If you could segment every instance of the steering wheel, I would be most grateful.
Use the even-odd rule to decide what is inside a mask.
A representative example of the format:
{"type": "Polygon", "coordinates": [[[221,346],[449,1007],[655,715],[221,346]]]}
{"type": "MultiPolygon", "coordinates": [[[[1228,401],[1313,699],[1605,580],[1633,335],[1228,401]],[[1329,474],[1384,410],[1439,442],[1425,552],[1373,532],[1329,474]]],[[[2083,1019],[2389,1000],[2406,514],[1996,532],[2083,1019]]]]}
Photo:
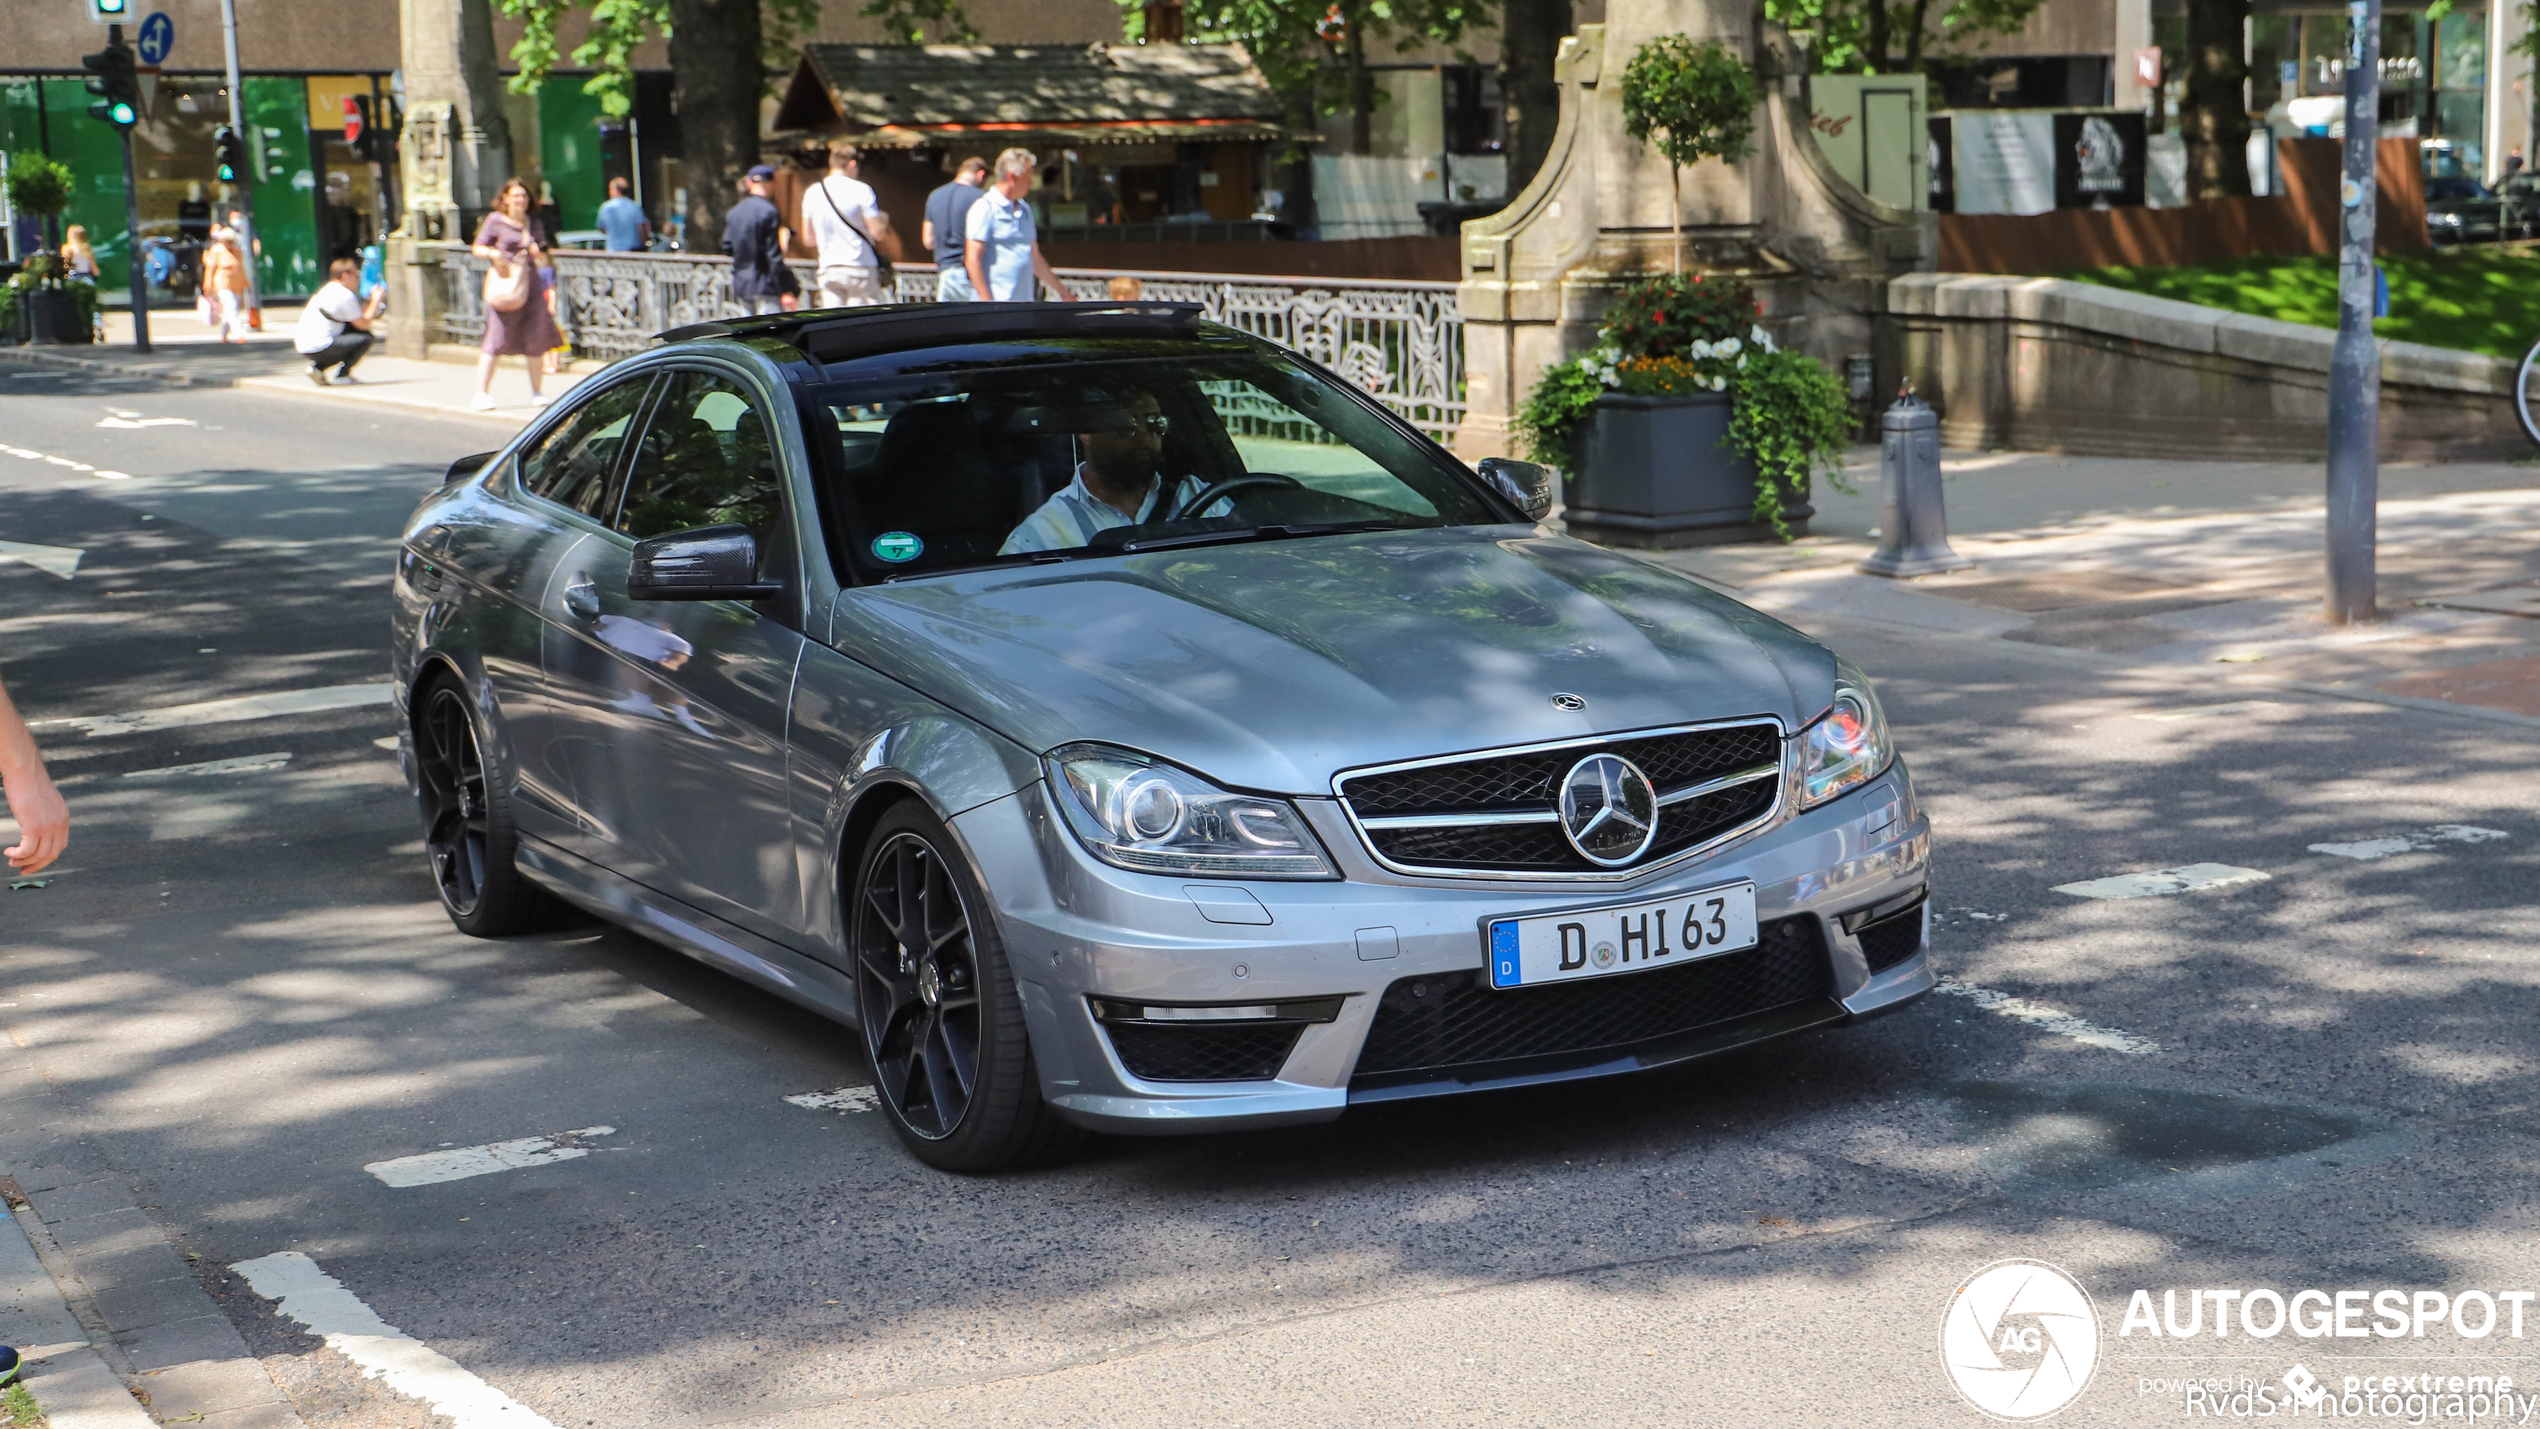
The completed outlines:
{"type": "Polygon", "coordinates": [[[1166,519],[1174,521],[1191,519],[1231,493],[1254,487],[1279,487],[1301,490],[1301,483],[1294,478],[1278,474],[1248,473],[1242,476],[1226,479],[1210,485],[1185,502],[1166,519]]]}

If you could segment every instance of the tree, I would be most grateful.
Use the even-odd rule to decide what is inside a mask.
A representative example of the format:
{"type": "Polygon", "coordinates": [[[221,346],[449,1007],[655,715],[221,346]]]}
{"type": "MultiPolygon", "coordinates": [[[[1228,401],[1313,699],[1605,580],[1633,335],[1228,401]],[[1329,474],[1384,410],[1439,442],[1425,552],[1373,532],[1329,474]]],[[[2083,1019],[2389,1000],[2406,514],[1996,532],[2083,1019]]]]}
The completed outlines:
{"type": "Polygon", "coordinates": [[[1558,126],[1559,94],[1553,66],[1561,40],[1573,31],[1572,0],[1504,0],[1500,26],[1502,39],[1501,80],[1507,133],[1508,191],[1512,197],[1529,182],[1545,160],[1558,126]]]}
{"type": "MultiPolygon", "coordinates": [[[[1755,112],[1761,92],[1746,62],[1717,40],[1697,43],[1681,33],[1659,37],[1637,48],[1622,74],[1622,105],[1627,135],[1657,147],[1670,163],[1672,195],[1676,192],[1681,167],[1715,157],[1734,164],[1750,152],[1755,112]]],[[[1681,272],[1682,246],[1681,199],[1675,211],[1676,269],[1681,272]]]]}
{"type": "Polygon", "coordinates": [[[2249,124],[2244,92],[2248,71],[2245,52],[2246,25],[2250,14],[2249,0],[2187,0],[2188,60],[2179,123],[2185,147],[2187,197],[2192,200],[2250,195],[2251,185],[2246,156],[2249,124]]]}
{"type": "Polygon", "coordinates": [[[2045,0],[1940,0],[1938,15],[1933,15],[1933,0],[1913,0],[1892,4],[1869,0],[1765,0],[1765,16],[1794,30],[1814,33],[1814,68],[1821,73],[1911,73],[1921,71],[1930,60],[1979,52],[1986,37],[2018,32],[2045,0]]]}
{"type": "MultiPolygon", "coordinates": [[[[1453,46],[1471,29],[1487,23],[1488,0],[1189,0],[1179,9],[1185,36],[1196,43],[1242,43],[1275,90],[1299,97],[1315,114],[1347,113],[1350,118],[1349,152],[1364,155],[1372,149],[1372,119],[1376,98],[1369,44],[1392,39],[1405,51],[1429,40],[1453,46]]],[[[1125,13],[1125,30],[1134,42],[1148,39],[1148,0],[1118,0],[1125,13]]]]}
{"type": "MultiPolygon", "coordinates": [[[[569,12],[588,11],[587,36],[571,55],[573,64],[596,71],[584,87],[612,117],[631,113],[634,99],[633,52],[656,34],[668,41],[689,182],[685,221],[691,247],[711,250],[719,240],[723,213],[737,197],[739,178],[758,161],[759,100],[792,61],[795,36],[817,25],[821,0],[498,0],[505,12],[523,18],[526,27],[512,54],[520,69],[511,86],[518,92],[532,92],[557,64],[560,23],[569,12]]],[[[893,0],[876,0],[865,12],[871,15],[893,5],[893,0]]]]}
{"type": "Polygon", "coordinates": [[[11,206],[17,211],[43,219],[48,243],[57,246],[61,238],[57,217],[70,203],[74,190],[74,175],[68,166],[41,153],[29,150],[8,155],[6,189],[11,206]]]}

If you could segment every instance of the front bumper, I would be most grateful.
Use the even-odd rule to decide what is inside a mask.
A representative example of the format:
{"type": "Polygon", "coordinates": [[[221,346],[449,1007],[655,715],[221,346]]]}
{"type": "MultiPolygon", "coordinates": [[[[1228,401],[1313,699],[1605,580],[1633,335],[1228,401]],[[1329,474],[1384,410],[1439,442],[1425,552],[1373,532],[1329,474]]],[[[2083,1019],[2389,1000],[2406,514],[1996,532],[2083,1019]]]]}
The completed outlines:
{"type": "MultiPolygon", "coordinates": [[[[1687,865],[1595,891],[1516,880],[1483,882],[1399,876],[1376,865],[1332,800],[1298,800],[1344,876],[1337,882],[1231,882],[1127,873],[1091,859],[1051,812],[1037,784],[952,820],[988,890],[1024,1002],[1045,1097],[1072,1121],[1109,1132],[1170,1134],[1324,1121],[1358,1102],[1602,1075],[1654,1066],[1816,1026],[1892,1012],[1932,990],[1926,940],[1917,929],[1869,954],[1842,916],[1905,897],[1926,882],[1928,826],[1901,761],[1869,785],[1687,865]],[[1481,970],[1484,920],[1651,899],[1748,879],[1756,885],[1758,924],[1793,918],[1823,939],[1824,995],[1646,1043],[1423,1076],[1353,1077],[1386,990],[1398,980],[1481,970]],[[1273,1004],[1341,997],[1332,1020],[1304,1025],[1272,1076],[1242,1081],[1159,1081],[1133,1075],[1088,999],[1190,1004],[1273,1004]]],[[[1663,974],[1632,973],[1598,981],[1619,984],[1663,974]]]]}

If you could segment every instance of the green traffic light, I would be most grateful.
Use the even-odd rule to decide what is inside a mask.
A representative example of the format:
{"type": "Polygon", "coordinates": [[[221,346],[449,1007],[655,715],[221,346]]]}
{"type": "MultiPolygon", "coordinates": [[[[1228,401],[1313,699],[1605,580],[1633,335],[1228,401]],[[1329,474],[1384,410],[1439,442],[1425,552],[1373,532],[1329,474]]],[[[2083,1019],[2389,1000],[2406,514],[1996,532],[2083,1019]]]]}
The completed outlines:
{"type": "Polygon", "coordinates": [[[116,124],[122,126],[131,126],[137,122],[137,112],[130,103],[118,102],[111,106],[109,118],[116,124]]]}

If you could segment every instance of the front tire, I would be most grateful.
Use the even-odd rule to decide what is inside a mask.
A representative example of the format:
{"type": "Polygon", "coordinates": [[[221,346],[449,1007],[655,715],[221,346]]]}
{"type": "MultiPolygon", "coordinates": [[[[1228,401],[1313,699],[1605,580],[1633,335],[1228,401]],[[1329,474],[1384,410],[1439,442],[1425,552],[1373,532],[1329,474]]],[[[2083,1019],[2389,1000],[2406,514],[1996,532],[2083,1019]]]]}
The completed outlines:
{"type": "Polygon", "coordinates": [[[866,843],[848,892],[850,937],[856,972],[859,1018],[881,1105],[912,1155],[935,1169],[973,1174],[1005,1170],[1047,1158],[1073,1139],[1074,1131],[1043,1100],[1018,992],[981,885],[939,819],[914,800],[885,813],[866,843]]]}
{"type": "Polygon", "coordinates": [[[488,770],[478,718],[459,682],[444,675],[425,684],[416,699],[413,730],[425,844],[442,904],[457,929],[474,937],[501,937],[535,927],[550,907],[543,893],[519,874],[514,859],[518,835],[512,822],[507,789],[488,770]]]}

